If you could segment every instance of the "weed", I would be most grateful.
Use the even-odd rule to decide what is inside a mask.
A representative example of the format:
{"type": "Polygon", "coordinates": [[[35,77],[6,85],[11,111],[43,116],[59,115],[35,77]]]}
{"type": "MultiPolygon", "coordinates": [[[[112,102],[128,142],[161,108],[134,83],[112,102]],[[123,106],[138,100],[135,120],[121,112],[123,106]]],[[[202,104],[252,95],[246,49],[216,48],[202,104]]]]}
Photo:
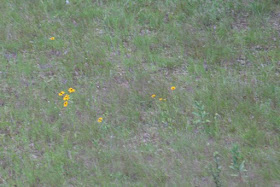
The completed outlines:
{"type": "Polygon", "coordinates": [[[220,175],[222,170],[221,170],[222,168],[220,164],[220,157],[218,152],[214,152],[213,157],[215,164],[214,166],[210,165],[209,170],[210,168],[210,172],[216,185],[216,187],[220,187],[222,186],[221,177],[220,175]]]}
{"type": "Polygon", "coordinates": [[[239,146],[236,144],[234,144],[231,150],[232,160],[231,166],[230,167],[233,171],[234,173],[230,176],[238,177],[241,183],[243,180],[245,173],[247,170],[245,168],[245,160],[243,160],[242,156],[239,150],[239,146]]]}
{"type": "Polygon", "coordinates": [[[196,111],[192,113],[195,115],[194,125],[195,124],[201,125],[206,124],[210,122],[207,118],[208,114],[205,110],[205,106],[201,103],[203,102],[195,101],[195,105],[194,106],[196,110],[196,111]]]}
{"type": "Polygon", "coordinates": [[[199,127],[200,128],[204,129],[206,132],[206,133],[210,134],[210,120],[208,118],[208,114],[205,110],[205,106],[201,103],[203,102],[196,101],[195,102],[194,106],[196,111],[195,111],[191,113],[195,116],[194,121],[193,123],[199,127]]]}

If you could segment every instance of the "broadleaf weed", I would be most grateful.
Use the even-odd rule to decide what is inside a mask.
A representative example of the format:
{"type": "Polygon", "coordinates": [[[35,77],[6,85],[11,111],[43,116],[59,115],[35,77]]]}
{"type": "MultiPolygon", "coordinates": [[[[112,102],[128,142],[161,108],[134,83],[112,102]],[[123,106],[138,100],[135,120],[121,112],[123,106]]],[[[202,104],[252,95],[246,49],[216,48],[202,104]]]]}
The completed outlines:
{"type": "Polygon", "coordinates": [[[243,181],[243,177],[247,177],[244,175],[247,170],[245,168],[245,160],[243,160],[242,156],[239,150],[239,146],[236,144],[234,144],[231,150],[232,160],[232,162],[230,166],[229,166],[233,171],[234,173],[230,176],[238,177],[240,177],[239,178],[241,182],[243,181]]]}
{"type": "Polygon", "coordinates": [[[214,158],[215,165],[213,166],[212,167],[212,163],[209,168],[210,170],[210,172],[216,185],[216,187],[221,187],[222,185],[220,175],[222,170],[221,170],[222,168],[220,164],[220,157],[218,152],[214,152],[213,156],[214,158]]]}
{"type": "Polygon", "coordinates": [[[193,123],[199,127],[197,128],[201,128],[205,130],[207,134],[211,134],[210,123],[211,122],[208,118],[209,112],[208,114],[205,110],[205,106],[201,103],[203,102],[195,101],[194,108],[195,106],[195,111],[191,113],[194,115],[194,119],[193,123]]]}

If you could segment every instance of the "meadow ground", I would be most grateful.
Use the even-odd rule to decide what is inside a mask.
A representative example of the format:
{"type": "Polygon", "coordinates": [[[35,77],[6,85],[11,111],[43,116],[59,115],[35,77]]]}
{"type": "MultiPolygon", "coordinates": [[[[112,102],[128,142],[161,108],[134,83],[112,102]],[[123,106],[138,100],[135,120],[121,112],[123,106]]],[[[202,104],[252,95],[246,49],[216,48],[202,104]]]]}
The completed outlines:
{"type": "Polygon", "coordinates": [[[6,186],[155,186],[280,186],[280,47],[280,4],[278,0],[136,0],[70,0],[67,5],[64,0],[0,0],[0,184],[6,186]],[[68,88],[75,88],[75,92],[69,94],[68,106],[64,107],[63,96],[58,95],[62,90],[68,95],[68,88]]]}

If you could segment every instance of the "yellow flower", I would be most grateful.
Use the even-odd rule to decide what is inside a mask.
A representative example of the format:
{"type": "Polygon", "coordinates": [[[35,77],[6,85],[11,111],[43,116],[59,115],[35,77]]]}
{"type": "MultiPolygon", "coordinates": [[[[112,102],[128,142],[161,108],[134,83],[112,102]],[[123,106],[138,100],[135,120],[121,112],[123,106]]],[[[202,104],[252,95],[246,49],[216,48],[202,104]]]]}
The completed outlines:
{"type": "Polygon", "coordinates": [[[66,94],[63,99],[65,101],[69,100],[70,98],[71,97],[67,94],[66,94]]]}
{"type": "Polygon", "coordinates": [[[153,98],[155,98],[157,96],[154,94],[150,96],[153,98]]]}
{"type": "Polygon", "coordinates": [[[48,38],[51,40],[55,40],[55,37],[50,37],[52,38],[48,38]]]}
{"type": "Polygon", "coordinates": [[[69,93],[75,92],[75,89],[71,88],[68,89],[69,93]]]}
{"type": "Polygon", "coordinates": [[[68,103],[66,100],[64,103],[64,107],[67,107],[68,103]]]}
{"type": "Polygon", "coordinates": [[[160,101],[164,100],[162,99],[164,98],[159,98],[160,101]]]}
{"type": "Polygon", "coordinates": [[[103,118],[101,116],[99,119],[98,117],[98,121],[100,124],[103,120],[103,118]]]}
{"type": "Polygon", "coordinates": [[[176,88],[177,87],[173,86],[172,85],[171,90],[175,90],[176,88]]]}
{"type": "Polygon", "coordinates": [[[63,96],[65,93],[66,92],[62,91],[59,93],[59,96],[63,96]]]}

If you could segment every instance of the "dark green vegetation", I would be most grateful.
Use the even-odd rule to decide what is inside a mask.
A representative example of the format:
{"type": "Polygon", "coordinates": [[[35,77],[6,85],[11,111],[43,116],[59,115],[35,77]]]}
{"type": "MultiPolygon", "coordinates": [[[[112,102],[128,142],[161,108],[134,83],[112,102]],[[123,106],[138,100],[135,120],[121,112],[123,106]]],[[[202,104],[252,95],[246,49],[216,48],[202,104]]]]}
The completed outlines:
{"type": "Polygon", "coordinates": [[[114,1],[70,0],[70,4],[66,5],[64,0],[1,0],[0,7],[0,183],[9,186],[91,186],[95,185],[140,186],[172,185],[185,186],[280,186],[280,114],[280,51],[279,47],[280,27],[280,5],[278,0],[157,0],[118,0],[114,1]],[[64,109],[62,99],[57,95],[61,90],[66,91],[70,87],[76,88],[76,92],[71,94],[68,107],[64,109]],[[105,118],[101,124],[96,121],[99,117],[105,118]],[[176,86],[176,90],[171,91],[170,86],[176,86]],[[168,99],[159,102],[160,97],[168,99]],[[156,98],[151,98],[151,94],[156,94],[156,98]],[[53,41],[48,39],[55,36],[53,41]]]}

